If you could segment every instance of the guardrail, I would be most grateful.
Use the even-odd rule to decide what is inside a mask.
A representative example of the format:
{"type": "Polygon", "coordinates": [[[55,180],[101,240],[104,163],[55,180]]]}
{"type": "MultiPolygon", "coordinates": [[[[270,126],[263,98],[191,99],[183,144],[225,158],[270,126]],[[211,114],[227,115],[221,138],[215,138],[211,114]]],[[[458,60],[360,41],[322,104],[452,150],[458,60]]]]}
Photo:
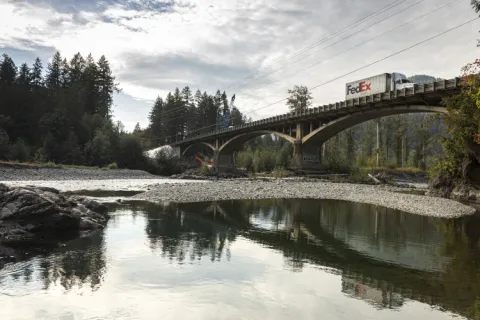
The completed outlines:
{"type": "Polygon", "coordinates": [[[286,121],[293,121],[310,116],[317,116],[331,111],[359,107],[374,103],[378,103],[386,101],[393,101],[399,98],[412,97],[418,94],[425,94],[448,90],[453,90],[458,89],[463,80],[459,78],[455,78],[448,80],[443,80],[425,84],[415,84],[414,87],[397,90],[344,101],[312,108],[302,111],[297,111],[275,116],[228,128],[220,129],[201,134],[171,143],[171,145],[177,145],[192,141],[214,136],[225,133],[239,131],[246,129],[259,129],[267,125],[273,125],[277,123],[281,124],[286,121]]]}

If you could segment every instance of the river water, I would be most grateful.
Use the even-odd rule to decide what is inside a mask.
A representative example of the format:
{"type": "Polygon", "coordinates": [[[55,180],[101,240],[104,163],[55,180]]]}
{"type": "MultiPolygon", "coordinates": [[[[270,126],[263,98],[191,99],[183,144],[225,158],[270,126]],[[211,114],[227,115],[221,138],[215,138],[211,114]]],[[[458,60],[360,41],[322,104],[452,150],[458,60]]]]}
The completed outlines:
{"type": "Polygon", "coordinates": [[[252,200],[181,204],[158,204],[138,202],[109,203],[112,219],[104,230],[88,237],[69,242],[54,252],[22,262],[8,265],[0,270],[0,319],[273,319],[477,319],[480,315],[480,250],[478,245],[480,236],[480,219],[476,216],[453,220],[433,218],[409,214],[376,206],[339,201],[297,200],[252,200]]]}

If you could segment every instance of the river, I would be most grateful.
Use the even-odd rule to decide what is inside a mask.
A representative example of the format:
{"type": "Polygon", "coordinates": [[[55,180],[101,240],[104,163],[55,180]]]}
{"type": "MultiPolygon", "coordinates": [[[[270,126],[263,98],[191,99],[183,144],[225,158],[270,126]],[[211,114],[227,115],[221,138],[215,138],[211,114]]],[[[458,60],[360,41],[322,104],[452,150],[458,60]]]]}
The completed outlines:
{"type": "Polygon", "coordinates": [[[333,200],[243,200],[178,204],[157,204],[139,201],[112,202],[108,204],[112,217],[105,229],[88,237],[69,242],[56,251],[20,263],[10,264],[0,270],[0,319],[290,319],[478,319],[480,287],[480,217],[472,216],[456,219],[442,219],[409,214],[372,205],[333,200]]]}

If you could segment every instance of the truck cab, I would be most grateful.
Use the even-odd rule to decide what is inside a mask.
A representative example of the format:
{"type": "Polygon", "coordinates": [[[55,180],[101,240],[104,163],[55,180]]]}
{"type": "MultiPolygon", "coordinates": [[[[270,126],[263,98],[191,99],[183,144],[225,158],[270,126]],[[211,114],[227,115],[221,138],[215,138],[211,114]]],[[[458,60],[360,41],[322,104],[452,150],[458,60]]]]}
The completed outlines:
{"type": "Polygon", "coordinates": [[[414,87],[414,83],[413,83],[409,80],[407,78],[404,74],[400,73],[392,73],[392,75],[391,79],[392,83],[391,86],[392,90],[400,90],[406,88],[410,88],[414,87]]]}

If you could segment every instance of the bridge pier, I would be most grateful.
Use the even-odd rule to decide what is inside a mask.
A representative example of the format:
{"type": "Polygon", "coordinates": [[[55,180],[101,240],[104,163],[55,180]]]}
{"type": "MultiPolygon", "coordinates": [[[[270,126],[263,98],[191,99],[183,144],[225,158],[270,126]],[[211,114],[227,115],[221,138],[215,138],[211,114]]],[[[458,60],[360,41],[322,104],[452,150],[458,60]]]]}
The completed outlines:
{"type": "Polygon", "coordinates": [[[232,152],[225,152],[219,153],[218,150],[215,154],[215,158],[214,165],[218,173],[219,172],[233,172],[235,169],[235,160],[234,153],[232,152]]]}

